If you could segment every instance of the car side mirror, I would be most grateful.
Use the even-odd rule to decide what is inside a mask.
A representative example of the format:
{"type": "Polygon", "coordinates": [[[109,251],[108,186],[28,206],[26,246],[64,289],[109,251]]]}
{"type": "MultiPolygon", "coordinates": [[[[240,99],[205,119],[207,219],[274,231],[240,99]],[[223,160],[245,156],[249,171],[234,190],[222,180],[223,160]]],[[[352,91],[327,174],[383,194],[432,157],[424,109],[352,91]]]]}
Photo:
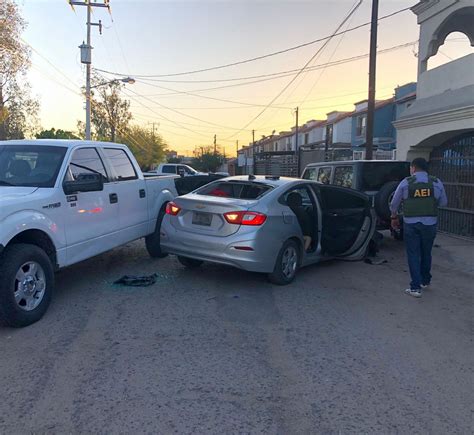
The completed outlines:
{"type": "Polygon", "coordinates": [[[75,180],[71,181],[65,181],[63,185],[64,194],[69,195],[81,192],[85,192],[102,191],[104,187],[104,180],[102,174],[90,173],[85,174],[79,174],[75,180]]]}

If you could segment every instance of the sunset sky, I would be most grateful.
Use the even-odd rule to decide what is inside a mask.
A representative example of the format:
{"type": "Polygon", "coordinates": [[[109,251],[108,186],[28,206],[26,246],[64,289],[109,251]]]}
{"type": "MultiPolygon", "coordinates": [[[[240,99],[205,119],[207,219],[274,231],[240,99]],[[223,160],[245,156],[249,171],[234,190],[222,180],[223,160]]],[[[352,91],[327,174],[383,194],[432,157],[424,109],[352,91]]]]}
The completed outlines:
{"type": "MultiPolygon", "coordinates": [[[[250,143],[252,129],[256,130],[256,137],[290,129],[294,122],[293,108],[300,106],[300,123],[313,119],[325,119],[325,114],[333,110],[352,110],[354,102],[366,99],[368,58],[303,73],[260,117],[244,128],[289,82],[296,73],[278,78],[228,80],[299,69],[304,66],[324,43],[319,43],[266,59],[208,72],[165,77],[139,78],[148,75],[166,75],[217,66],[263,55],[330,35],[357,2],[353,0],[263,1],[254,0],[190,1],[139,1],[111,0],[112,18],[105,9],[94,9],[93,21],[101,19],[105,27],[101,37],[96,27],[92,29],[93,67],[136,78],[136,83],[125,87],[124,97],[130,100],[134,123],[140,124],[161,133],[171,148],[190,154],[196,146],[211,145],[215,133],[219,145],[226,148],[228,154],[235,153],[236,139],[240,146],[250,143]]],[[[84,119],[84,103],[79,93],[85,79],[85,71],[80,62],[78,45],[85,39],[85,7],[76,7],[74,12],[65,0],[18,0],[21,12],[29,24],[23,39],[32,46],[32,66],[30,76],[33,92],[41,102],[40,120],[43,127],[76,130],[77,121],[84,119]]],[[[410,10],[379,22],[378,48],[382,50],[408,43],[414,44],[378,56],[377,99],[383,99],[392,96],[394,87],[416,80],[418,27],[415,16],[410,10]]],[[[319,65],[369,53],[369,26],[333,38],[309,66],[319,65]]],[[[471,52],[467,39],[454,33],[429,65],[433,67],[471,52]]],[[[370,21],[370,0],[365,0],[342,30],[370,21]]],[[[379,17],[416,4],[413,0],[382,0],[379,12],[379,17]]],[[[102,74],[111,79],[116,76],[102,74]]]]}

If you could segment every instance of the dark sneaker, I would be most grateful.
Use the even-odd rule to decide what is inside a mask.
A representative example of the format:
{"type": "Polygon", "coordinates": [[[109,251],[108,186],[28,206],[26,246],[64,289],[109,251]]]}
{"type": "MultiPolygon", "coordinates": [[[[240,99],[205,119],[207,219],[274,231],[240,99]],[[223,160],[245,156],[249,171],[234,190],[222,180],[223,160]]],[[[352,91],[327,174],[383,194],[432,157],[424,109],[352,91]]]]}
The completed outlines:
{"type": "Polygon", "coordinates": [[[411,289],[409,288],[405,290],[405,292],[406,294],[414,297],[419,298],[422,296],[421,289],[411,289]]]}

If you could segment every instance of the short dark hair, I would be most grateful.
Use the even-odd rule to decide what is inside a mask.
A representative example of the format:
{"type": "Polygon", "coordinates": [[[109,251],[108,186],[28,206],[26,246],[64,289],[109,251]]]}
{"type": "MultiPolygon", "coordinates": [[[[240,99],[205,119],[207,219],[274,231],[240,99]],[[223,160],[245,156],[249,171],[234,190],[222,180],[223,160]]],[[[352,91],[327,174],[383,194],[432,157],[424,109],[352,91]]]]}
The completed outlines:
{"type": "Polygon", "coordinates": [[[417,157],[419,158],[416,158],[412,161],[411,166],[421,170],[424,171],[428,171],[429,165],[425,158],[417,157]]]}

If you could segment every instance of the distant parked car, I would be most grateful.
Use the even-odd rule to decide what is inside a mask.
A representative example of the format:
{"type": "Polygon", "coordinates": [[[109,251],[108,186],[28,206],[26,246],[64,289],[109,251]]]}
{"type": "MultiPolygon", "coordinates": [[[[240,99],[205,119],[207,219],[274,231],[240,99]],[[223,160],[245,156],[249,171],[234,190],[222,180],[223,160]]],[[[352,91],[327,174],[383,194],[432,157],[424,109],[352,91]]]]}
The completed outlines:
{"type": "Polygon", "coordinates": [[[156,175],[175,175],[188,176],[205,175],[205,173],[199,172],[190,166],[183,164],[167,163],[158,165],[156,169],[150,172],[156,175]]]}
{"type": "Polygon", "coordinates": [[[370,240],[375,230],[376,218],[367,195],[350,189],[318,183],[314,181],[262,176],[238,176],[215,181],[191,193],[177,198],[168,204],[161,228],[161,249],[165,252],[177,255],[180,262],[187,267],[198,267],[204,261],[224,264],[250,271],[267,273],[271,282],[281,285],[290,283],[295,277],[298,268],[332,258],[339,258],[347,260],[358,260],[364,257],[370,240]],[[310,241],[306,250],[304,241],[310,241]]]}
{"type": "Polygon", "coordinates": [[[308,180],[314,180],[324,184],[328,184],[350,188],[363,192],[370,197],[377,215],[377,229],[390,229],[393,236],[397,239],[403,239],[402,226],[401,230],[394,232],[390,227],[390,217],[391,213],[389,207],[390,202],[398,185],[402,180],[410,175],[410,162],[383,160],[357,160],[355,161],[339,161],[314,163],[307,165],[303,173],[302,178],[308,180]]]}

